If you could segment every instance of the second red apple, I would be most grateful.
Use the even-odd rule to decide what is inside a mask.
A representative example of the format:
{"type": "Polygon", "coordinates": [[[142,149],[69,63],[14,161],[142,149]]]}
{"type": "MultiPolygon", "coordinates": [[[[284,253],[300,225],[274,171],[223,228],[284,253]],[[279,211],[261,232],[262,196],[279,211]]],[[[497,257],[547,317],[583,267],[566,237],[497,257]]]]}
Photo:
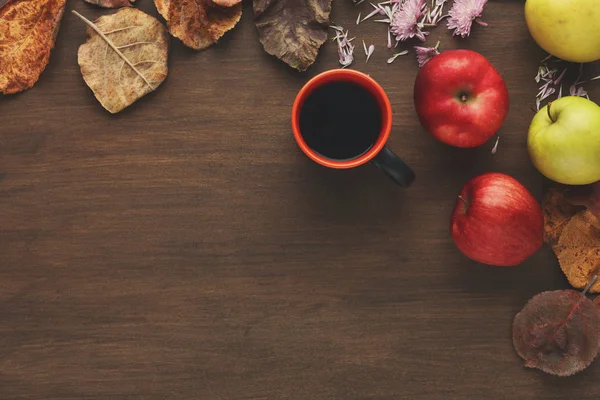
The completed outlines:
{"type": "Polygon", "coordinates": [[[488,141],[500,128],[507,115],[509,107],[509,94],[504,80],[490,62],[482,55],[472,50],[447,50],[434,57],[421,68],[416,78],[414,89],[414,102],[421,125],[437,139],[449,145],[464,148],[476,147],[488,141]]]}
{"type": "Polygon", "coordinates": [[[464,185],[456,201],[451,220],[451,235],[458,249],[470,258],[481,263],[497,266],[516,266],[539,250],[542,245],[544,221],[541,206],[529,191],[515,179],[508,175],[500,173],[487,173],[473,178],[464,185]]]}

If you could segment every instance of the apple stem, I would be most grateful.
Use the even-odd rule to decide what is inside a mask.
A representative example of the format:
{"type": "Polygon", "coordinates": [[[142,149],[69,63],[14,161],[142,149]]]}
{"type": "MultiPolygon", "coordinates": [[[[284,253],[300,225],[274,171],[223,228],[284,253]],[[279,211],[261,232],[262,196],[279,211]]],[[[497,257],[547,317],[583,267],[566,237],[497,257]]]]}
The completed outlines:
{"type": "Polygon", "coordinates": [[[551,109],[551,105],[552,103],[550,100],[547,105],[547,113],[549,118],[552,122],[552,123],[556,122],[552,117],[550,107],[551,109]]]}
{"type": "Polygon", "coordinates": [[[462,201],[466,206],[467,207],[469,207],[469,203],[468,202],[462,195],[458,195],[458,199],[462,201]]]}

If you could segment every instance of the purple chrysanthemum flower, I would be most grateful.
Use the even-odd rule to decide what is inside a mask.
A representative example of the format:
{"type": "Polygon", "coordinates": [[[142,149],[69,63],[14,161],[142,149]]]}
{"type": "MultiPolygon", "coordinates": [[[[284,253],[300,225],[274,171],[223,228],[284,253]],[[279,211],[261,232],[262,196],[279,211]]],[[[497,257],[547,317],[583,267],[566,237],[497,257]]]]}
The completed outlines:
{"type": "Polygon", "coordinates": [[[482,16],[483,9],[488,0],[455,0],[453,5],[449,12],[448,29],[454,29],[453,35],[459,35],[464,38],[470,34],[470,32],[473,20],[483,26],[487,26],[488,24],[478,19],[476,19],[482,16]]]}
{"type": "Polygon", "coordinates": [[[440,54],[438,50],[439,40],[435,47],[430,47],[414,46],[416,54],[419,67],[423,67],[430,59],[439,54],[440,54]]]}
{"type": "Polygon", "coordinates": [[[428,32],[422,31],[423,25],[419,20],[426,14],[427,7],[424,0],[405,0],[396,10],[393,14],[390,25],[390,31],[395,37],[397,41],[403,41],[413,37],[416,37],[423,41],[428,32]]]}

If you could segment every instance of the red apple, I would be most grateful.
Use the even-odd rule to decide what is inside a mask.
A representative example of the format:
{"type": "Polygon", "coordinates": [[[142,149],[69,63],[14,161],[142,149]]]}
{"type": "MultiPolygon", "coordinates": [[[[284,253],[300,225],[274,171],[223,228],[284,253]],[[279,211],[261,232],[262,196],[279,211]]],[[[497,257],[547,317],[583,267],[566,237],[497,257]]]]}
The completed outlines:
{"type": "Polygon", "coordinates": [[[486,142],[498,131],[506,117],[509,107],[509,97],[506,85],[502,77],[485,57],[477,52],[462,49],[445,51],[434,57],[421,68],[416,78],[414,89],[414,102],[421,125],[437,139],[449,145],[464,148],[476,147],[486,142]]]}
{"type": "Polygon", "coordinates": [[[481,263],[497,266],[516,266],[533,254],[542,246],[544,221],[541,206],[528,190],[513,177],[500,173],[486,173],[472,179],[464,185],[457,199],[451,218],[451,235],[458,249],[470,258],[481,263]]]}

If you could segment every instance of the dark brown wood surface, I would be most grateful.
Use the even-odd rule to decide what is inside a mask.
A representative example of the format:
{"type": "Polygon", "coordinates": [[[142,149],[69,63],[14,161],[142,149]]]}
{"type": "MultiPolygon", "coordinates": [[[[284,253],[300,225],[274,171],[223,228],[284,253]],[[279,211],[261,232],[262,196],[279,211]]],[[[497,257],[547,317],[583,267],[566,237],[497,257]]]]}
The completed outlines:
{"type": "MultiPolygon", "coordinates": [[[[443,25],[434,30],[426,43],[442,40],[442,48],[471,48],[487,56],[505,77],[510,93],[511,107],[496,155],[489,154],[493,141],[475,150],[459,150],[438,143],[419,127],[412,103],[412,85],[418,69],[413,53],[388,66],[385,27],[372,22],[355,26],[357,11],[368,12],[368,3],[355,8],[348,0],[335,1],[332,20],[348,28],[359,44],[354,68],[370,74],[386,88],[394,109],[394,126],[389,145],[415,169],[418,179],[407,191],[398,188],[372,165],[348,171],[330,171],[312,163],[297,149],[290,132],[290,108],[297,90],[313,75],[338,66],[335,46],[330,42],[323,47],[316,63],[306,73],[298,73],[262,51],[247,3],[240,25],[209,50],[195,53],[173,39],[168,78],[159,89],[115,117],[105,112],[84,83],[77,65],[77,47],[85,41],[85,26],[69,10],[75,9],[92,19],[109,12],[75,0],[70,0],[50,64],[33,89],[0,101],[0,400],[146,399],[150,400],[461,399],[597,399],[600,395],[600,361],[575,377],[561,380],[524,367],[512,347],[511,322],[530,296],[542,291],[569,287],[547,246],[519,267],[508,269],[486,267],[470,261],[455,248],[447,229],[456,194],[469,178],[489,170],[512,174],[541,199],[544,182],[527,157],[526,136],[537,88],[533,78],[544,53],[531,39],[523,20],[523,2],[491,1],[484,12],[489,28],[475,27],[469,39],[451,38],[443,25]],[[365,65],[361,40],[377,45],[371,61],[365,65]]],[[[138,0],[139,8],[157,16],[151,0],[138,0]]],[[[600,90],[590,83],[589,93],[600,100],[600,90]]]]}

